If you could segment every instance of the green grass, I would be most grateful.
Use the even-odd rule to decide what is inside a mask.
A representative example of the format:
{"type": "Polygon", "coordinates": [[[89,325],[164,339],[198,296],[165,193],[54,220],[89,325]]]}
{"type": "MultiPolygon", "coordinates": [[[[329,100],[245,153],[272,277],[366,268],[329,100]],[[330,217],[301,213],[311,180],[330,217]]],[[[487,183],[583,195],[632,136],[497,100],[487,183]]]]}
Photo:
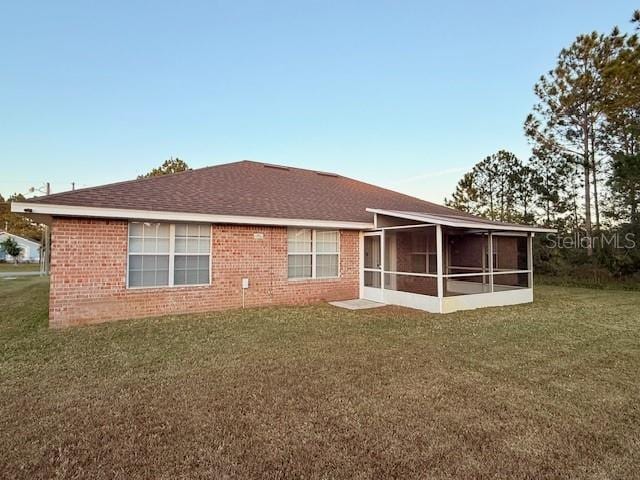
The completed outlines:
{"type": "Polygon", "coordinates": [[[351,312],[324,305],[295,308],[270,308],[125,322],[57,330],[47,330],[47,279],[31,278],[0,282],[0,469],[3,478],[357,478],[419,478],[600,479],[637,477],[640,467],[640,295],[633,292],[539,287],[534,305],[487,309],[440,316],[396,308],[351,312]]]}
{"type": "Polygon", "coordinates": [[[24,263],[18,264],[10,263],[6,263],[2,262],[4,263],[0,263],[0,272],[16,272],[35,271],[39,271],[41,266],[37,263],[24,263]]]}

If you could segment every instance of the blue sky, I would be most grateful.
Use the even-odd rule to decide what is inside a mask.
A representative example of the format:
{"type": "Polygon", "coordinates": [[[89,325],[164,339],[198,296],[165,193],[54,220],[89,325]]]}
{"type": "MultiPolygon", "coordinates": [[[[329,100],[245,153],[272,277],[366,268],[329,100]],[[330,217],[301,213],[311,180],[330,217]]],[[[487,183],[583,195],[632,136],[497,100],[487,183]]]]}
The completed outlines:
{"type": "Polygon", "coordinates": [[[5,2],[2,9],[0,88],[0,192],[4,195],[51,181],[53,191],[69,190],[72,181],[83,187],[132,178],[176,155],[196,167],[247,159],[337,172],[437,202],[449,195],[462,173],[483,157],[505,147],[525,158],[530,152],[521,126],[534,101],[532,88],[539,75],[553,66],[556,54],[579,34],[593,30],[608,31],[617,24],[627,31],[634,6],[629,1],[542,1],[372,2],[330,1],[116,2],[5,2]]]}

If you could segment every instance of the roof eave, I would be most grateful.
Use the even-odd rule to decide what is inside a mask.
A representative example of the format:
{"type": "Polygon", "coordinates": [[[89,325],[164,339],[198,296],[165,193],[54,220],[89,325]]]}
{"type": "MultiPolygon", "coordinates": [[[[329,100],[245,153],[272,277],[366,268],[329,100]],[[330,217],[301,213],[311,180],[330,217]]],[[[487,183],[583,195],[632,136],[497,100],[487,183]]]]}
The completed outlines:
{"type": "Polygon", "coordinates": [[[411,213],[372,208],[367,208],[366,211],[376,214],[384,215],[409,220],[423,222],[427,221],[432,224],[447,226],[458,228],[479,228],[496,231],[505,231],[543,233],[557,233],[556,229],[542,227],[523,225],[499,224],[484,222],[480,219],[476,220],[466,220],[462,217],[458,220],[444,219],[439,216],[428,214],[412,215],[411,213]]]}
{"type": "Polygon", "coordinates": [[[284,218],[231,215],[207,214],[198,213],[127,209],[78,206],[30,202],[12,202],[11,207],[12,212],[35,218],[42,218],[59,216],[64,217],[97,218],[139,220],[173,221],[178,222],[191,222],[277,226],[348,229],[357,230],[371,229],[375,225],[371,222],[358,222],[316,219],[284,218]]]}

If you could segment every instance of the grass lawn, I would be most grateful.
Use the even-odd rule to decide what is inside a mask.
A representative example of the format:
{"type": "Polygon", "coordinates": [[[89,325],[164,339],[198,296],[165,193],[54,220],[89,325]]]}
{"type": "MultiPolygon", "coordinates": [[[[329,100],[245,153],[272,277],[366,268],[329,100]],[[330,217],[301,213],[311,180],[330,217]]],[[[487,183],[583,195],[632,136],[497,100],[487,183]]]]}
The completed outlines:
{"type": "Polygon", "coordinates": [[[639,478],[640,466],[640,295],[636,292],[539,287],[533,305],[465,312],[441,316],[390,307],[368,311],[351,312],[324,305],[296,308],[270,308],[125,322],[60,330],[47,330],[47,279],[27,278],[0,282],[0,470],[2,478],[155,478],[431,478],[575,479],[639,478]]]}
{"type": "Polygon", "coordinates": [[[37,263],[24,263],[20,264],[6,263],[0,263],[0,273],[5,272],[16,272],[35,271],[39,271],[41,266],[37,263]]]}

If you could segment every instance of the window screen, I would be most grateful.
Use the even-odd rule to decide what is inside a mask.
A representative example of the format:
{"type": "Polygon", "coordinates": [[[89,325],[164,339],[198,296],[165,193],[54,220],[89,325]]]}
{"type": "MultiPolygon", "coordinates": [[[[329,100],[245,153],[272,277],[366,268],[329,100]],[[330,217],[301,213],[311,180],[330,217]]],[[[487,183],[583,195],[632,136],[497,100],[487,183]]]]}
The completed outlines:
{"type": "Polygon", "coordinates": [[[327,278],[339,276],[339,231],[332,231],[290,228],[288,232],[288,275],[289,279],[312,278],[327,278]]]}
{"type": "Polygon", "coordinates": [[[165,286],[169,284],[170,235],[170,228],[169,224],[153,223],[132,223],[130,227],[129,240],[129,287],[144,287],[165,286]]]}
{"type": "Polygon", "coordinates": [[[163,286],[209,284],[211,238],[210,233],[211,229],[210,225],[190,224],[175,224],[140,222],[130,222],[129,227],[129,244],[128,287],[154,287],[163,286]]]}
{"type": "Polygon", "coordinates": [[[316,277],[337,277],[339,268],[339,236],[337,231],[316,231],[316,277]]]}
{"type": "Polygon", "coordinates": [[[288,277],[293,279],[300,278],[312,278],[312,230],[308,229],[288,229],[288,277]]]}
{"type": "Polygon", "coordinates": [[[209,284],[210,259],[210,226],[206,225],[178,224],[175,227],[175,246],[174,269],[174,285],[209,284]]]}

